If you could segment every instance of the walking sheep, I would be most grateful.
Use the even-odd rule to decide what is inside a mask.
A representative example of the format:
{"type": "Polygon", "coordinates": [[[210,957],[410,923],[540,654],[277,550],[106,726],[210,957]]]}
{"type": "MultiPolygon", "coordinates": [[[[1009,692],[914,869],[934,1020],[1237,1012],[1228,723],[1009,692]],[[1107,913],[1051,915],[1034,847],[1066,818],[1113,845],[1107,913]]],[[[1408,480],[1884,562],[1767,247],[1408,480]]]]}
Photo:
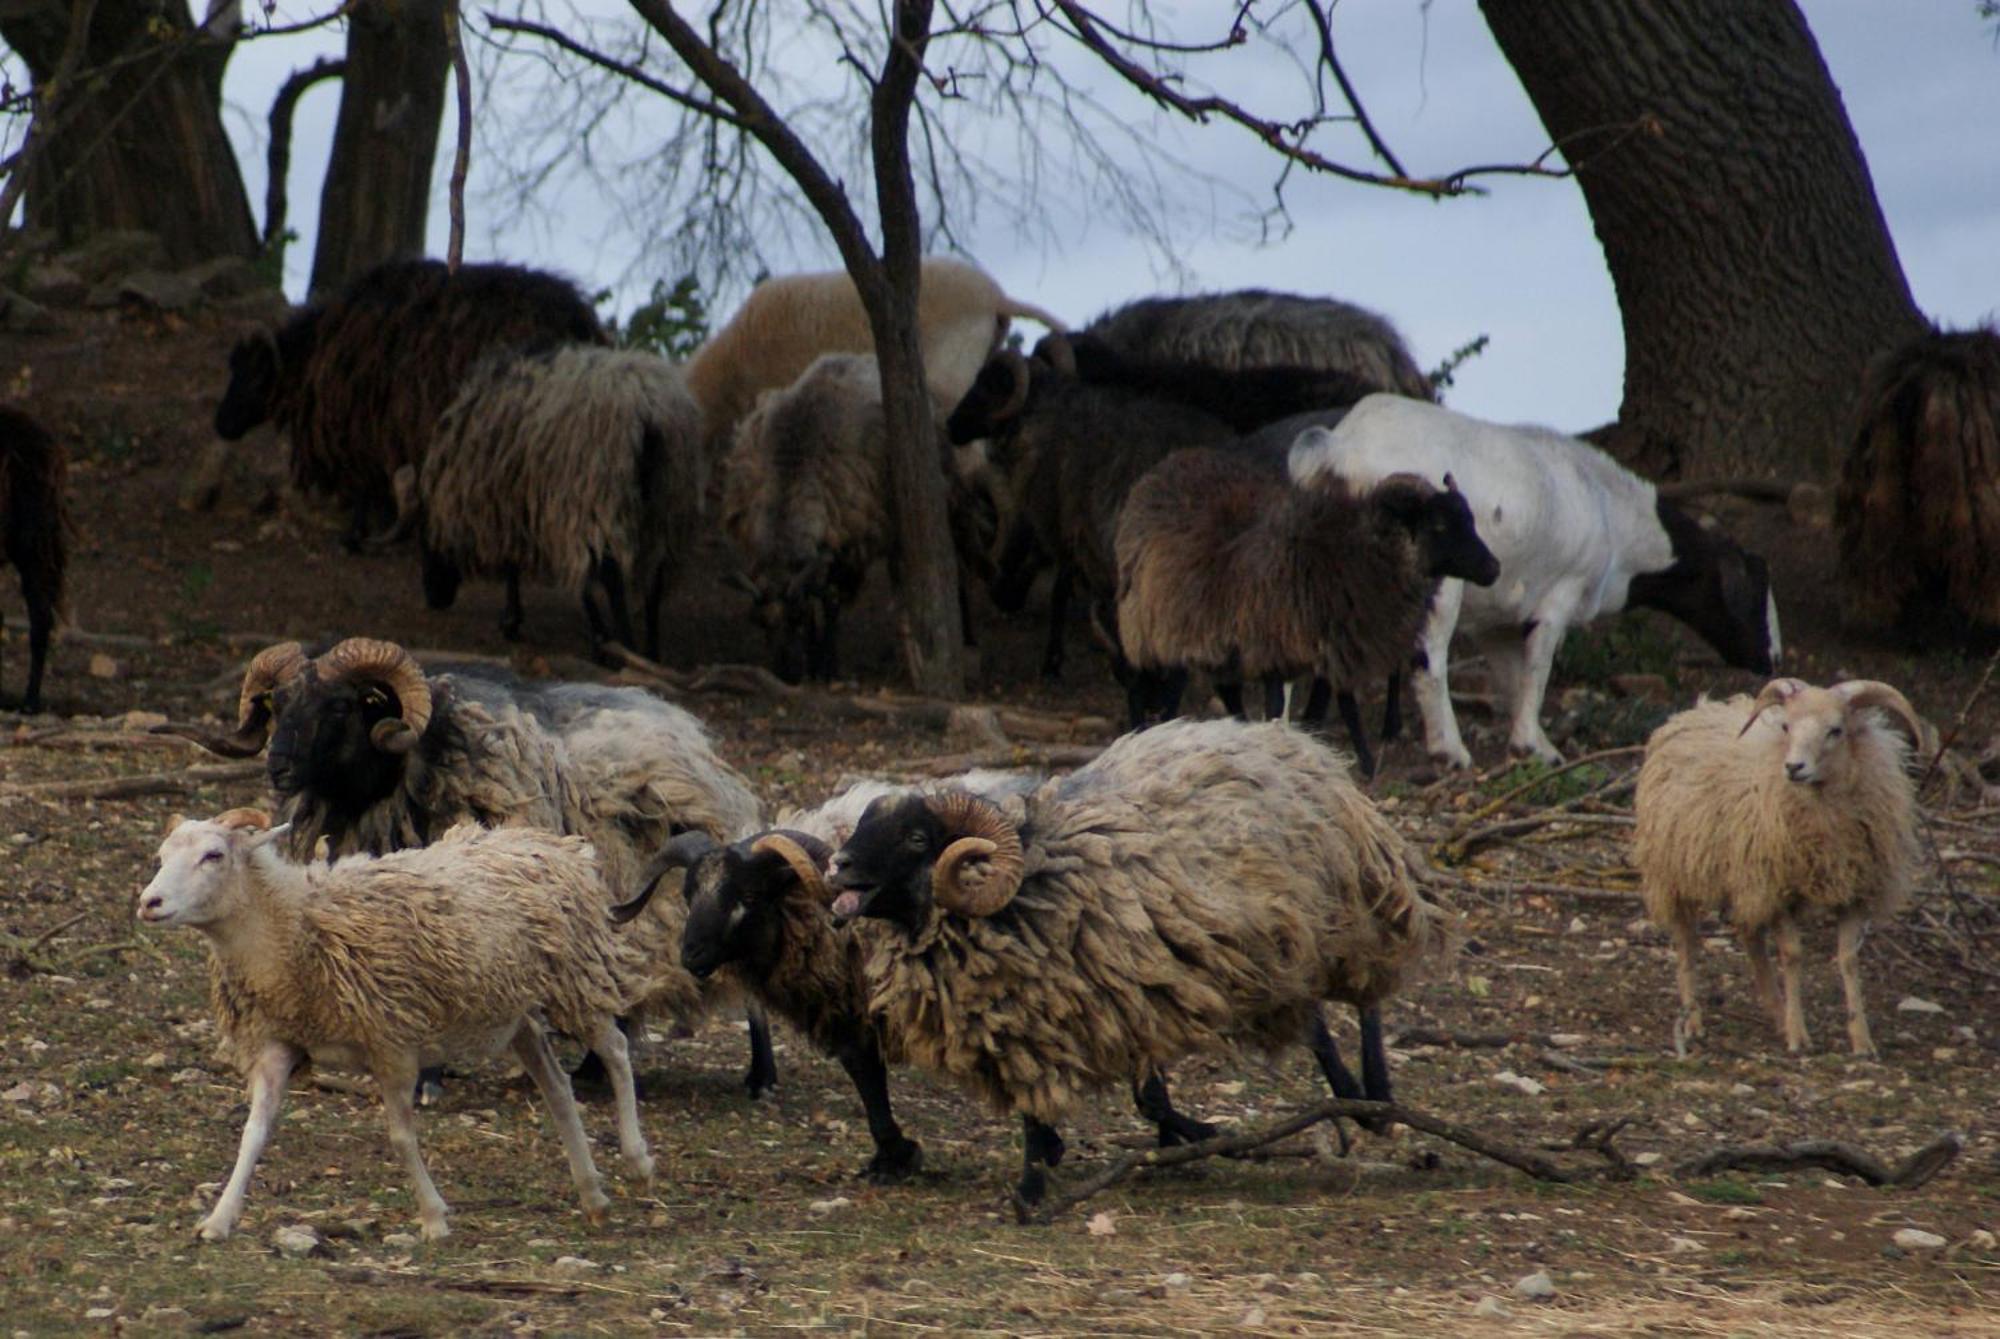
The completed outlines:
{"type": "Polygon", "coordinates": [[[411,1179],[425,1239],[448,1236],[447,1209],[424,1167],[409,1098],[419,1067],[446,1058],[483,1058],[508,1046],[539,1088],[563,1145],[586,1218],[601,1222],[607,1203],[567,1079],[556,1065],[540,1021],[586,1041],[607,1061],[615,1091],[621,1152],[631,1173],[650,1183],[654,1166],[638,1123],[631,1068],[615,1016],[630,1004],[629,964],[601,914],[606,898],[593,853],[583,840],[524,828],[455,828],[424,849],[303,866],[285,861],[264,814],[236,809],[212,821],[177,822],[159,848],[160,869],[139,898],[138,919],[153,926],[192,926],[207,936],[212,952],[215,1011],[225,1048],[248,1080],[250,1109],[233,1173],[199,1232],[208,1241],[227,1239],[240,1216],[251,1177],[278,1118],[289,1075],[302,1061],[365,1068],[376,1078],[392,1145],[411,1179]]]}
{"type": "Polygon", "coordinates": [[[1649,739],[1637,784],[1634,852],[1649,916],[1674,935],[1681,1009],[1674,1033],[1679,1050],[1704,1030],[1694,973],[1701,917],[1718,913],[1733,927],[1749,957],[1756,994],[1794,1053],[1808,1045],[1800,981],[1800,918],[1825,912],[1838,919],[1836,962],[1844,988],[1850,1043],[1857,1056],[1875,1056],[1858,966],[1858,950],[1869,924],[1897,910],[1915,881],[1921,858],[1916,829],[1915,788],[1904,764],[1923,734],[1916,713],[1901,693],[1885,683],[1856,680],[1818,689],[1795,679],[1775,679],[1755,697],[1703,703],[1668,720],[1649,739]],[[1768,957],[1773,940],[1783,988],[1780,996],[1768,957]]]}
{"type": "Polygon", "coordinates": [[[386,262],[363,273],[338,294],[302,309],[276,330],[262,331],[237,343],[230,355],[230,381],[215,413],[215,431],[225,440],[236,440],[267,419],[289,437],[292,480],[298,488],[332,494],[353,510],[347,545],[358,548],[375,518],[393,511],[393,482],[401,466],[420,466],[442,411],[455,398],[467,373],[488,354],[571,343],[602,344],[604,335],[590,304],[569,281],[546,273],[502,264],[463,265],[454,273],[437,260],[405,259],[386,262]]]}
{"type": "Polygon", "coordinates": [[[912,1062],[951,1077],[1023,1120],[1026,1146],[1019,1198],[1036,1203],[1063,1148],[1054,1126],[1090,1089],[1132,1082],[1194,1051],[1242,1041],[1273,1049],[1308,1040],[1337,1096],[1391,1097],[1377,1007],[1443,946],[1443,916],[1421,893],[1418,859],[1351,781],[1342,759],[1322,744],[1282,723],[1175,722],[1120,739],[1089,765],[1020,799],[998,802],[961,790],[883,798],[871,805],[831,866],[835,917],[872,917],[890,925],[869,956],[870,1008],[912,1062]],[[1355,1087],[1318,1015],[1324,999],[1348,1001],[1363,1015],[1363,1086],[1355,1087]]]}
{"type": "Polygon", "coordinates": [[[431,608],[448,608],[463,577],[504,577],[508,591],[502,633],[511,641],[521,636],[520,579],[546,581],[580,593],[594,646],[611,639],[658,656],[660,605],[686,560],[702,513],[708,474],[698,409],[677,369],[651,353],[573,346],[537,354],[489,359],[467,377],[456,400],[445,410],[419,474],[425,594],[431,608]],[[644,612],[645,641],[635,640],[627,589],[644,612]]]}
{"type": "Polygon", "coordinates": [[[1472,765],[1448,698],[1448,653],[1455,630],[1483,644],[1497,699],[1511,715],[1510,746],[1553,762],[1561,757],[1542,728],[1540,712],[1555,654],[1568,629],[1632,605],[1663,610],[1693,628],[1731,665],[1768,675],[1780,652],[1779,627],[1764,560],[1703,526],[1596,448],[1546,429],[1490,424],[1406,397],[1379,395],[1363,399],[1333,430],[1308,429],[1290,449],[1290,474],[1301,483],[1329,473],[1364,486],[1412,470],[1439,484],[1450,472],[1472,508],[1481,536],[1500,562],[1501,580],[1486,591],[1450,579],[1442,583],[1423,636],[1416,683],[1430,753],[1459,768],[1472,765]]]}
{"type": "Polygon", "coordinates": [[[2000,628],[2000,330],[1992,326],[1960,332],[1931,331],[1877,359],[1864,382],[1834,501],[1843,621],[1855,627],[1887,629],[1910,617],[1961,638],[1968,633],[1989,637],[2000,628]]]}
{"type": "Polygon", "coordinates": [[[66,499],[66,452],[40,423],[22,411],[0,406],[0,553],[16,569],[29,619],[29,674],[19,709],[30,714],[42,710],[42,689],[51,634],[57,620],[69,617],[66,585],[67,551],[71,528],[66,499]]]}

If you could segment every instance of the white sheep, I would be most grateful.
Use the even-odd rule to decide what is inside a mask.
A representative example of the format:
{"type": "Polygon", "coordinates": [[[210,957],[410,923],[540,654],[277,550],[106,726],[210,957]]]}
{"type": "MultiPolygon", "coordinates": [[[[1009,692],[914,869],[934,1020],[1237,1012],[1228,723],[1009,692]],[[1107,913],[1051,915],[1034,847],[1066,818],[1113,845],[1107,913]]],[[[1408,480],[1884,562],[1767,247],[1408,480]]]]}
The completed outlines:
{"type": "Polygon", "coordinates": [[[1658,496],[1655,487],[1588,444],[1545,428],[1491,424],[1404,396],[1376,395],[1361,400],[1335,429],[1307,428],[1290,448],[1290,473],[1300,483],[1329,471],[1358,484],[1373,485],[1395,473],[1416,471],[1440,486],[1451,473],[1473,510],[1480,535],[1500,562],[1500,579],[1488,589],[1467,589],[1461,580],[1443,581],[1424,632],[1416,684],[1429,752],[1460,768],[1472,765],[1451,708],[1446,672],[1453,631],[1467,632],[1485,649],[1496,698],[1511,715],[1510,746],[1549,761],[1561,760],[1538,719],[1554,657],[1568,629],[1631,606],[1659,608],[1692,627],[1731,665],[1768,675],[1780,654],[1780,633],[1765,563],[1658,496]]]}
{"type": "Polygon", "coordinates": [[[540,1021],[584,1041],[603,1057],[615,1088],[621,1153],[633,1174],[650,1181],[654,1167],[638,1122],[627,1044],[613,1019],[630,1005],[647,946],[614,938],[594,853],[584,840],[521,827],[488,830],[463,824],[425,848],[304,865],[287,862],[265,814],[234,809],[211,821],[175,821],[159,850],[160,869],[139,898],[138,919],[152,926],[194,926],[208,938],[213,955],[212,996],[225,1052],[246,1075],[251,1105],[232,1176],[199,1230],[204,1240],[225,1240],[240,1217],[250,1179],[276,1122],[289,1076],[301,1061],[369,1069],[380,1091],[392,1144],[412,1181],[426,1239],[447,1236],[446,1206],[425,1169],[414,1127],[412,1093],[420,1066],[444,1058],[479,1058],[510,1046],[550,1109],[587,1219],[600,1221],[607,1203],[568,1082],[551,1051],[540,1021]]]}
{"type": "Polygon", "coordinates": [[[1634,861],[1641,873],[1647,913],[1675,936],[1681,1009],[1675,1035],[1679,1050],[1703,1031],[1693,967],[1701,917],[1721,913],[1739,936],[1750,961],[1756,993],[1795,1053],[1808,1044],[1799,979],[1800,916],[1818,910],[1838,917],[1837,965],[1845,992],[1850,1042],[1855,1055],[1874,1056],[1858,967],[1858,949],[1869,923],[1895,911],[1914,882],[1919,863],[1914,786],[1904,766],[1911,746],[1923,738],[1916,713],[1897,689],[1876,681],[1851,681],[1820,689],[1794,679],[1776,679],[1756,696],[1702,703],[1671,718],[1651,735],[1637,783],[1634,861]],[[1779,997],[1768,951],[1773,938],[1784,991],[1779,997]]]}

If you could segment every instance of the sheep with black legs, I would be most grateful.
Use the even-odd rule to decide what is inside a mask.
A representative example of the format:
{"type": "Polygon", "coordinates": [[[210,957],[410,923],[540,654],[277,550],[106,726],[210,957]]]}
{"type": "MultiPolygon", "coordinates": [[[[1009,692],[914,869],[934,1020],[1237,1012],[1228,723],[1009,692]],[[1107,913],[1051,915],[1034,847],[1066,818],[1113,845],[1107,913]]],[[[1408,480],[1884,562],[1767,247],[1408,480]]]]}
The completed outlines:
{"type": "Polygon", "coordinates": [[[702,515],[708,473],[699,410],[676,367],[649,353],[574,346],[542,353],[490,359],[468,376],[457,399],[444,411],[418,477],[425,597],[432,608],[448,608],[463,577],[500,577],[508,584],[503,633],[512,641],[521,635],[520,580],[546,581],[580,593],[594,644],[613,639],[658,656],[660,605],[684,565],[702,515]],[[636,599],[644,617],[644,642],[635,639],[629,599],[636,599]]]}
{"type": "Polygon", "coordinates": [[[42,710],[42,689],[51,634],[57,621],[68,617],[66,574],[71,527],[66,498],[66,452],[36,419],[12,407],[0,407],[0,553],[16,569],[29,620],[29,672],[20,708],[29,714],[42,710]]]}
{"type": "Polygon", "coordinates": [[[1544,428],[1494,425],[1412,399],[1379,394],[1360,401],[1333,430],[1308,429],[1290,449],[1290,476],[1299,483],[1330,475],[1368,486],[1400,472],[1416,472],[1438,484],[1450,473],[1472,507],[1480,535],[1500,562],[1501,579],[1485,591],[1452,579],[1442,583],[1421,640],[1416,683],[1430,753],[1459,768],[1472,765],[1448,698],[1448,653],[1454,631],[1468,634],[1484,647],[1496,697],[1511,717],[1510,746],[1548,760],[1561,759],[1539,720],[1555,652],[1568,629],[1631,606],[1662,609],[1700,633],[1729,665],[1768,675],[1781,650],[1778,621],[1765,563],[1658,495],[1654,486],[1587,444],[1544,428]]]}
{"type": "Polygon", "coordinates": [[[1378,1007],[1444,946],[1444,916],[1422,893],[1419,859],[1353,783],[1343,760],[1321,743],[1283,723],[1175,722],[1120,739],[1088,766],[1000,804],[962,790],[877,799],[832,862],[833,914],[887,921],[868,959],[869,1006],[913,1063],[953,1078],[1023,1120],[1026,1148],[1019,1198],[1038,1202],[1063,1145],[1053,1126],[1091,1089],[1133,1081],[1191,1052],[1243,1041],[1273,1049],[1309,1040],[1337,1096],[1390,1099],[1378,1007]],[[1320,1001],[1350,1002],[1363,1016],[1363,1086],[1354,1085],[1318,1015],[1320,1001]]]}
{"type": "Polygon", "coordinates": [[[1849,626],[1879,630],[1914,622],[1913,630],[1989,640],[2000,631],[2000,329],[1990,326],[1969,331],[1931,331],[1875,360],[1863,382],[1855,424],[1847,445],[1834,502],[1842,617],[1849,626]]]}
{"type": "Polygon", "coordinates": [[[1838,918],[1836,961],[1845,994],[1849,1038],[1854,1055],[1875,1056],[1858,966],[1859,946],[1870,924],[1898,910],[1922,868],[1914,784],[1906,765],[1924,730],[1908,699],[1888,684],[1858,679],[1819,689],[1796,679],[1776,679],[1755,696],[1703,703],[1670,719],[1650,736],[1637,784],[1633,856],[1649,916],[1674,935],[1681,1008],[1674,1035],[1681,1050],[1704,1030],[1694,973],[1701,917],[1720,914],[1740,938],[1751,966],[1755,992],[1793,1053],[1808,1045],[1801,992],[1799,920],[1817,912],[1838,918]],[[1774,939],[1782,995],[1772,973],[1770,953],[1774,939]]]}
{"type": "Polygon", "coordinates": [[[526,828],[456,827],[423,849],[301,866],[278,853],[283,834],[256,811],[234,810],[213,821],[177,822],[160,846],[160,870],[139,897],[138,918],[151,926],[191,926],[206,935],[213,953],[216,1021],[225,1047],[249,1082],[250,1109],[233,1173],[199,1232],[207,1241],[226,1239],[240,1217],[251,1177],[277,1120],[290,1073],[301,1061],[366,1068],[376,1078],[392,1144],[411,1179],[426,1239],[448,1236],[447,1208],[428,1175],[418,1145],[409,1095],[420,1066],[445,1058],[479,1058],[509,1047],[540,1090],[563,1145],[586,1217],[601,1222],[607,1203],[566,1077],[555,1064],[542,1024],[584,1039],[606,1058],[615,1090],[620,1149],[632,1174],[650,1183],[654,1166],[638,1123],[632,1072],[615,1016],[630,1004],[637,955],[622,947],[601,914],[607,897],[593,852],[583,840],[526,828]]]}
{"type": "MultiPolygon", "coordinates": [[[[261,652],[245,674],[236,731],[226,736],[174,727],[226,756],[253,756],[268,747],[268,777],[288,828],[284,845],[293,859],[307,860],[324,837],[332,854],[379,853],[426,845],[455,824],[525,825],[590,839],[611,887],[629,887],[652,854],[680,831],[700,830],[727,841],[759,828],[759,804],[742,777],[717,756],[704,728],[694,716],[639,689],[580,684],[530,685],[484,668],[427,674],[402,646],[354,637],[313,658],[291,642],[261,652]]],[[[684,971],[661,972],[642,1012],[688,1020],[705,1013],[709,994],[684,971]]],[[[748,1088],[754,1097],[776,1084],[768,1030],[753,1010],[748,1088]]],[[[682,920],[679,898],[656,903],[662,936],[677,943],[682,920]]]]}
{"type": "Polygon", "coordinates": [[[441,260],[403,259],[385,262],[359,275],[339,293],[303,308],[275,330],[263,330],[237,343],[230,354],[230,380],[215,412],[215,431],[225,440],[236,440],[267,419],[289,438],[291,476],[297,488],[333,495],[352,509],[348,546],[358,547],[371,528],[394,511],[394,482],[399,468],[420,466],[442,413],[474,366],[491,354],[575,343],[602,344],[606,338],[590,304],[572,283],[552,274],[502,264],[469,264],[452,273],[441,260]]]}
{"type": "Polygon", "coordinates": [[[1339,689],[1342,714],[1364,777],[1375,771],[1351,690],[1399,669],[1427,618],[1441,577],[1490,586],[1500,570],[1448,474],[1441,490],[1419,475],[1395,475],[1366,490],[1332,478],[1297,486],[1238,456],[1211,450],[1186,450],[1169,456],[1135,485],[1117,520],[1118,628],[1126,660],[1161,691],[1145,711],[1150,720],[1173,715],[1188,670],[1205,671],[1215,679],[1229,710],[1243,716],[1241,682],[1317,677],[1304,720],[1314,725],[1324,718],[1328,688],[1339,689]]]}

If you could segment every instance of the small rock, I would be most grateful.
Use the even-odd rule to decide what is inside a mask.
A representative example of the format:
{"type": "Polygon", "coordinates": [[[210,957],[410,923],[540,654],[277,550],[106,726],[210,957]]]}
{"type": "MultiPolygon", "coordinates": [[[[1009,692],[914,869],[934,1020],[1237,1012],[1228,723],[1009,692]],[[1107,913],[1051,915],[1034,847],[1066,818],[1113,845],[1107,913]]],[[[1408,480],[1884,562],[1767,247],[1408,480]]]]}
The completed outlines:
{"type": "Polygon", "coordinates": [[[115,276],[147,269],[156,269],[169,263],[165,246],[158,234],[136,229],[120,229],[94,233],[78,247],[57,257],[57,263],[73,272],[86,283],[97,284],[115,276]]]}
{"type": "Polygon", "coordinates": [[[1657,1165],[1664,1160],[1664,1155],[1656,1151],[1647,1151],[1633,1155],[1631,1161],[1636,1165],[1643,1167],[1649,1167],[1657,1165]]]}
{"type": "Polygon", "coordinates": [[[1934,1015],[1945,1013],[1944,1008],[1939,1004],[1911,995],[1898,1000],[1897,1011],[1901,1013],[1934,1015]]]}
{"type": "Polygon", "coordinates": [[[1089,1219],[1086,1224],[1086,1232],[1093,1237],[1099,1237],[1115,1235],[1117,1231],[1113,1215],[1108,1212],[1100,1211],[1089,1219]]]}
{"type": "Polygon", "coordinates": [[[1683,1235],[1671,1235],[1667,1238],[1669,1250],[1674,1253],[1683,1253],[1702,1252],[1707,1249],[1701,1242],[1691,1237],[1683,1235]]]}
{"type": "Polygon", "coordinates": [[[1545,1085],[1535,1079],[1519,1075],[1510,1070],[1503,1070],[1492,1076],[1492,1081],[1496,1084],[1509,1087],[1529,1096],[1539,1096],[1546,1091],[1545,1085]]]}
{"type": "Polygon", "coordinates": [[[834,1197],[827,1199],[811,1201],[807,1206],[808,1213],[814,1217],[826,1217],[851,1207],[852,1201],[845,1197],[834,1197]]]}
{"type": "Polygon", "coordinates": [[[102,652],[92,654],[88,663],[88,673],[95,678],[107,680],[114,680],[122,677],[123,671],[118,662],[112,657],[102,652]]]}
{"type": "Polygon", "coordinates": [[[93,1307],[86,1310],[84,1314],[85,1318],[93,1320],[109,1319],[116,1314],[116,1309],[111,1307],[93,1307]]]}
{"type": "Polygon", "coordinates": [[[1586,1034],[1566,1033],[1556,1033],[1550,1035],[1548,1039],[1551,1046],[1558,1049],[1573,1049],[1585,1045],[1589,1039],[1586,1034]]]}
{"type": "Polygon", "coordinates": [[[44,307],[17,293],[0,288],[0,328],[12,333],[25,334],[47,333],[57,329],[57,324],[44,307]]]}
{"type": "Polygon", "coordinates": [[[1245,1312],[1238,1322],[1239,1328],[1250,1329],[1262,1328],[1266,1322],[1266,1313],[1262,1307],[1254,1306],[1245,1312]]]}
{"type": "Polygon", "coordinates": [[[566,1255],[556,1258],[551,1267],[558,1272],[568,1274],[582,1274],[598,1272],[600,1267],[597,1263],[586,1258],[573,1255],[566,1255]]]}
{"type": "Polygon", "coordinates": [[[1175,1272],[1167,1275],[1161,1281],[1162,1286],[1168,1290],[1183,1291],[1191,1288],[1191,1279],[1185,1272],[1175,1272]]]}
{"type": "Polygon", "coordinates": [[[1490,1294],[1481,1298],[1473,1309],[1474,1316],[1484,1319],[1503,1319],[1509,1317],[1512,1313],[1498,1297],[1490,1294]]]}
{"type": "Polygon", "coordinates": [[[21,291],[35,302],[67,307],[80,303],[88,293],[88,285],[75,271],[55,260],[28,267],[21,279],[21,291]]]}
{"type": "Polygon", "coordinates": [[[0,1093],[0,1101],[15,1103],[24,1103],[33,1102],[35,1095],[35,1089],[32,1082],[24,1080],[0,1093]]]}
{"type": "Polygon", "coordinates": [[[1584,917],[1576,915],[1568,925],[1568,934],[1581,934],[1587,932],[1588,924],[1584,917]]]}
{"type": "Polygon", "coordinates": [[[1732,1085],[1730,1091],[1733,1096],[1753,1096],[1756,1090],[1753,1086],[1746,1083],[1739,1082],[1732,1085]]]}
{"type": "Polygon", "coordinates": [[[1925,1251],[1941,1249],[1948,1244],[1945,1237],[1928,1231],[1912,1228],[1903,1228],[1894,1233],[1892,1240],[1895,1246],[1906,1251],[1925,1251]]]}
{"type": "Polygon", "coordinates": [[[209,1077],[206,1072],[198,1068],[188,1067],[175,1072],[170,1078],[170,1082],[176,1085],[204,1081],[209,1077]]]}
{"type": "MultiPolygon", "coordinates": [[[[159,311],[180,312],[193,308],[201,299],[201,290],[197,282],[183,274],[160,271],[141,271],[127,276],[123,281],[116,284],[113,302],[102,305],[131,302],[159,311]]],[[[91,295],[89,305],[98,305],[101,289],[91,295]]]]}
{"type": "Polygon", "coordinates": [[[1760,1216],[1757,1211],[1741,1206],[1729,1208],[1723,1215],[1725,1219],[1737,1221],[1754,1220],[1760,1216]]]}
{"type": "Polygon", "coordinates": [[[420,1243],[420,1239],[416,1235],[405,1232],[394,1232],[383,1235],[382,1244],[386,1247],[399,1250],[415,1249],[420,1243]]]}
{"type": "Polygon", "coordinates": [[[193,284],[203,297],[214,299],[237,298],[271,287],[254,263],[241,257],[223,256],[199,263],[182,271],[179,277],[193,284]]]}
{"type": "Polygon", "coordinates": [[[1556,1295],[1557,1289],[1547,1270],[1539,1270],[1517,1280],[1512,1287],[1516,1295],[1529,1300],[1545,1300],[1556,1295]]]}
{"type": "Polygon", "coordinates": [[[1993,1251],[2000,1242],[1996,1242],[1996,1238],[1994,1233],[1985,1229],[1976,1229],[1968,1237],[1964,1245],[1971,1250],[1987,1252],[1993,1251]]]}
{"type": "Polygon", "coordinates": [[[280,1253],[290,1258],[301,1258],[312,1254],[323,1247],[322,1239],[315,1229],[306,1225],[289,1225],[276,1229],[271,1242],[280,1253]]]}

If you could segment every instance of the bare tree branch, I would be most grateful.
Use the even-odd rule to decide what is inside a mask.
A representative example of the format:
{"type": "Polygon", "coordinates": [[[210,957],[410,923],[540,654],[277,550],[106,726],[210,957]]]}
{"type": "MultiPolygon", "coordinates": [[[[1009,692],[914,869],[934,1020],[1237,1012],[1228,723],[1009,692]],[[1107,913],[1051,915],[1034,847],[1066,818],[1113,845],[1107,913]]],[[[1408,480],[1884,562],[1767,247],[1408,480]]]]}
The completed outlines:
{"type": "Polygon", "coordinates": [[[459,0],[446,0],[443,16],[444,31],[453,74],[457,119],[457,136],[448,188],[449,231],[446,258],[448,271],[455,273],[463,262],[465,223],[464,193],[469,164],[472,129],[472,101],[470,73],[463,46],[459,0]]]}
{"type": "Polygon", "coordinates": [[[292,126],[298,100],[313,86],[325,80],[342,77],[346,68],[345,59],[323,58],[311,66],[294,72],[281,86],[274,98],[269,116],[269,143],[267,151],[267,188],[263,246],[266,255],[275,254],[282,249],[288,212],[288,178],[292,141],[292,126]]]}
{"type": "Polygon", "coordinates": [[[665,83],[635,65],[612,57],[574,40],[555,28],[543,24],[507,18],[488,10],[485,15],[488,26],[497,31],[526,34],[543,39],[564,50],[701,115],[741,129],[748,129],[741,118],[725,106],[695,96],[665,83]]]}

